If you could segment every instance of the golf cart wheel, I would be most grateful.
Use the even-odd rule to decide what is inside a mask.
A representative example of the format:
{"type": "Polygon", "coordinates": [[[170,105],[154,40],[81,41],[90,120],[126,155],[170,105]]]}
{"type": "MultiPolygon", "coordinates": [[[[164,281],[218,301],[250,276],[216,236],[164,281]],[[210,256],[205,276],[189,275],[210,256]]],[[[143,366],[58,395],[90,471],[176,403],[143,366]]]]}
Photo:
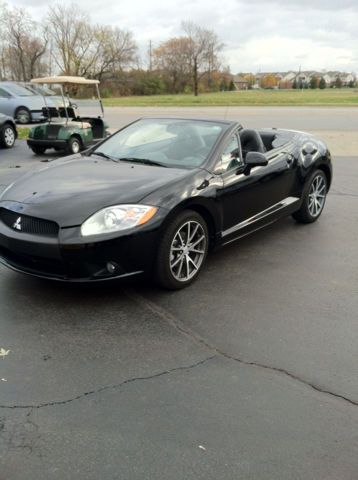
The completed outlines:
{"type": "Polygon", "coordinates": [[[16,110],[15,115],[15,117],[16,121],[20,124],[26,124],[30,123],[32,119],[30,111],[25,107],[20,107],[16,110]]]}
{"type": "Polygon", "coordinates": [[[0,145],[5,148],[12,148],[15,142],[16,136],[15,130],[12,125],[8,124],[5,124],[0,130],[0,145]]]}
{"type": "Polygon", "coordinates": [[[72,136],[68,141],[67,146],[67,153],[70,154],[75,154],[79,153],[82,149],[82,144],[81,140],[77,137],[76,136],[72,136]]]}
{"type": "Polygon", "coordinates": [[[41,146],[34,146],[34,145],[30,147],[34,154],[35,153],[36,155],[40,155],[45,153],[46,149],[45,147],[41,146]]]}

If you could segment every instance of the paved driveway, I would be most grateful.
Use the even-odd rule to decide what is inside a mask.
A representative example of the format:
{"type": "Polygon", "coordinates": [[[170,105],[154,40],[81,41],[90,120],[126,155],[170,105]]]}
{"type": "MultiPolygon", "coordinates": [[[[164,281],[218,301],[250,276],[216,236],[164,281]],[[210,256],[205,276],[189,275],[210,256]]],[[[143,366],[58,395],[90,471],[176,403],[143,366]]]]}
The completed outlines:
{"type": "MultiPolygon", "coordinates": [[[[119,283],[85,287],[52,283],[29,278],[0,267],[0,347],[11,351],[0,362],[0,478],[15,480],[113,479],[198,480],[288,480],[358,480],[358,221],[358,158],[335,158],[333,184],[324,213],[317,223],[307,226],[298,225],[289,217],[212,255],[199,279],[188,289],[178,292],[164,292],[146,283],[119,283]]],[[[2,188],[38,161],[20,143],[12,152],[0,153],[0,182],[2,188]]]]}

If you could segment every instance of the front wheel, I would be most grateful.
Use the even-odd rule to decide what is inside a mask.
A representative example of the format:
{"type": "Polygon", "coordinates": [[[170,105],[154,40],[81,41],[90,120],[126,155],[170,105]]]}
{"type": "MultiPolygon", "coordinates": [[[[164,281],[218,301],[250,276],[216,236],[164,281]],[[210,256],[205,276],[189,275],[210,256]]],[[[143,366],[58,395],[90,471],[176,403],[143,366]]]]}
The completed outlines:
{"type": "Polygon", "coordinates": [[[67,153],[70,154],[76,154],[80,152],[82,148],[82,145],[80,140],[79,139],[79,138],[73,136],[68,140],[67,147],[67,153]]]}
{"type": "Polygon", "coordinates": [[[16,136],[15,130],[12,125],[8,124],[5,124],[0,130],[0,145],[4,147],[5,148],[11,148],[13,147],[15,142],[16,136]]]}
{"type": "Polygon", "coordinates": [[[15,117],[16,121],[20,124],[26,124],[30,123],[32,119],[30,111],[25,107],[21,107],[16,110],[15,117]]]}
{"type": "Polygon", "coordinates": [[[327,177],[322,170],[317,170],[311,174],[303,190],[302,199],[302,203],[300,209],[292,215],[295,220],[301,223],[311,223],[317,220],[322,213],[325,203],[328,187],[327,177]]]}
{"type": "Polygon", "coordinates": [[[156,277],[160,285],[168,289],[174,290],[184,288],[193,282],[197,277],[203,266],[207,256],[209,241],[208,229],[205,220],[197,213],[191,210],[187,210],[182,212],[167,226],[159,246],[156,264],[156,277]]]}

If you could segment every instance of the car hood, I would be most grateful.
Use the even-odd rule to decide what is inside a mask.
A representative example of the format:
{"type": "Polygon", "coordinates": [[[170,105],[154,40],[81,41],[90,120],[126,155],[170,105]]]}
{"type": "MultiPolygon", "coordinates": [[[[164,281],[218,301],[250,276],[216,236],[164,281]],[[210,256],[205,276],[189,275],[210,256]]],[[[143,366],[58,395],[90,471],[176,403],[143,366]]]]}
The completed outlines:
{"type": "Polygon", "coordinates": [[[65,159],[57,160],[37,170],[28,173],[6,190],[0,198],[0,205],[23,214],[56,221],[61,227],[79,225],[92,214],[107,206],[126,203],[130,204],[138,203],[146,196],[162,186],[175,182],[192,173],[190,170],[143,165],[126,162],[116,162],[96,157],[71,156],[65,159]]]}

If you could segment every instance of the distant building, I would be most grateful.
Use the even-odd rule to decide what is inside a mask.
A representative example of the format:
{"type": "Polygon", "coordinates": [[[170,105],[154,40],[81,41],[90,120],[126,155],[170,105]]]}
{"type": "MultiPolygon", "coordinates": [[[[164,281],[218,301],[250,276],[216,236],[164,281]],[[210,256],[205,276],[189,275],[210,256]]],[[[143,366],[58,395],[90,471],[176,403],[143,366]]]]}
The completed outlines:
{"type": "Polygon", "coordinates": [[[233,77],[233,80],[236,90],[247,90],[249,87],[249,82],[243,76],[237,75],[233,77]]]}

